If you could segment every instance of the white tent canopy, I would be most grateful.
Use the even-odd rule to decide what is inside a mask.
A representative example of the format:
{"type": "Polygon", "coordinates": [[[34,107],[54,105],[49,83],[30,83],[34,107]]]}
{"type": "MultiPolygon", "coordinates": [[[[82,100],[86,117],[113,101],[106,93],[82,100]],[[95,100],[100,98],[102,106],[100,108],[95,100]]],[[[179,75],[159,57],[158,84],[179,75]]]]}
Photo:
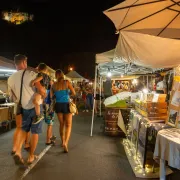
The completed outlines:
{"type": "Polygon", "coordinates": [[[99,54],[101,55],[97,54],[96,57],[96,63],[98,63],[98,69],[101,76],[106,76],[108,72],[111,72],[112,76],[130,75],[139,74],[143,74],[152,73],[153,71],[153,69],[152,68],[148,68],[136,65],[131,63],[131,64],[128,62],[123,61],[125,60],[121,60],[117,54],[115,54],[115,50],[111,50],[106,52],[99,54]],[[114,60],[114,55],[116,58],[116,63],[114,60]],[[108,58],[108,63],[107,61],[108,58]]]}
{"type": "Polygon", "coordinates": [[[114,57],[114,55],[115,49],[111,49],[113,50],[110,50],[106,52],[98,54],[96,54],[96,62],[97,64],[102,63],[107,63],[112,61],[114,57]]]}
{"type": "Polygon", "coordinates": [[[180,41],[178,40],[164,38],[143,34],[125,31],[120,31],[120,34],[118,42],[116,48],[114,61],[116,62],[120,62],[124,61],[124,63],[133,63],[137,65],[146,67],[155,68],[169,68],[177,66],[180,64],[180,41]]]}
{"type": "Polygon", "coordinates": [[[85,78],[80,75],[75,71],[71,71],[65,75],[66,77],[72,80],[79,81],[85,80],[85,78]]]}

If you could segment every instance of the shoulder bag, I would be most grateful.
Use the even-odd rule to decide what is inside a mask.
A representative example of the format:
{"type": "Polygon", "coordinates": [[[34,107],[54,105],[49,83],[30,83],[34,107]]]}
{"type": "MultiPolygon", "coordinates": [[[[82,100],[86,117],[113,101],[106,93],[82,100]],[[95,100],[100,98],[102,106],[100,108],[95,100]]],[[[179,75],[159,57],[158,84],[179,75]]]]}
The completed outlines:
{"type": "Polygon", "coordinates": [[[22,98],[22,93],[23,85],[23,81],[24,75],[26,70],[25,69],[22,75],[21,81],[20,94],[20,99],[17,105],[16,110],[16,115],[21,115],[22,113],[22,102],[21,104],[22,98]]]}
{"type": "MultiPolygon", "coordinates": [[[[69,107],[70,113],[74,114],[78,114],[78,113],[77,109],[76,104],[69,100],[69,107]]],[[[67,92],[68,94],[68,88],[65,80],[65,84],[67,92]]]]}

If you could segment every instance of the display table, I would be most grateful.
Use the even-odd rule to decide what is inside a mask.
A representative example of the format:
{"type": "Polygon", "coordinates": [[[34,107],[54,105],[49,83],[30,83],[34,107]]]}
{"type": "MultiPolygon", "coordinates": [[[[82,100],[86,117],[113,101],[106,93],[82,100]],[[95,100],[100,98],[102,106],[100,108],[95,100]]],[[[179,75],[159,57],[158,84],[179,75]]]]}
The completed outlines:
{"type": "Polygon", "coordinates": [[[172,128],[170,129],[166,129],[159,131],[158,135],[157,135],[155,148],[154,155],[154,159],[159,160],[160,160],[160,180],[165,180],[166,178],[166,173],[165,166],[166,168],[165,162],[167,161],[169,166],[173,167],[174,168],[180,169],[180,129],[172,128]]]}
{"type": "Polygon", "coordinates": [[[0,123],[4,121],[7,121],[9,118],[9,108],[7,107],[0,107],[0,123]]]}
{"type": "Polygon", "coordinates": [[[11,123],[14,119],[15,121],[14,110],[15,103],[3,103],[5,104],[0,104],[0,124],[1,126],[5,126],[9,125],[9,129],[11,129],[11,123]]]}

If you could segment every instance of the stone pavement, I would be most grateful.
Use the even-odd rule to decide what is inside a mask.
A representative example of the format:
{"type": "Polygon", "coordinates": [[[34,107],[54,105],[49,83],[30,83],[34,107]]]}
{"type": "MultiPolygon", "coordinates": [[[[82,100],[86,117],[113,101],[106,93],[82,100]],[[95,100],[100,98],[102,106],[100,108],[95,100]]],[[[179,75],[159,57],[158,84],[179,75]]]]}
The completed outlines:
{"type": "MultiPolygon", "coordinates": [[[[47,180],[60,180],[58,179],[65,180],[133,180],[137,179],[132,171],[124,151],[121,141],[120,137],[109,137],[104,135],[102,131],[102,127],[103,121],[101,118],[96,118],[94,124],[94,130],[93,137],[90,137],[91,115],[90,113],[81,113],[73,118],[73,127],[72,134],[69,146],[69,153],[64,155],[63,150],[60,146],[60,141],[58,129],[59,129],[57,119],[54,126],[54,133],[58,137],[56,146],[50,148],[49,150],[24,179],[27,180],[34,180],[38,179],[47,180]]],[[[11,156],[10,155],[12,140],[13,131],[0,135],[0,144],[1,142],[0,151],[0,180],[19,180],[24,172],[23,170],[20,170],[15,166],[11,156]]],[[[44,145],[45,139],[45,134],[46,126],[44,123],[43,133],[40,137],[40,141],[36,153],[38,154],[43,151],[46,146],[44,145]]],[[[171,180],[179,179],[180,175],[179,170],[178,172],[170,176],[171,180]]],[[[27,153],[24,152],[24,154],[27,158],[27,153]]]]}

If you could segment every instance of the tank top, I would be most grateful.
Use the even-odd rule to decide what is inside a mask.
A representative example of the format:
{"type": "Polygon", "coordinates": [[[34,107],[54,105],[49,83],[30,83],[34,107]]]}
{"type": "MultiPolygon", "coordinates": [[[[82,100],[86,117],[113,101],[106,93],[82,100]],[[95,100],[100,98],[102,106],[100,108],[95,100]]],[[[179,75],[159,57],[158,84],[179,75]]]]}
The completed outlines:
{"type": "MultiPolygon", "coordinates": [[[[54,91],[55,96],[56,98],[56,102],[61,103],[68,103],[69,101],[69,91],[70,93],[69,89],[64,89],[66,90],[60,90],[54,91]]],[[[65,85],[66,87],[66,83],[64,80],[65,85]]]]}

